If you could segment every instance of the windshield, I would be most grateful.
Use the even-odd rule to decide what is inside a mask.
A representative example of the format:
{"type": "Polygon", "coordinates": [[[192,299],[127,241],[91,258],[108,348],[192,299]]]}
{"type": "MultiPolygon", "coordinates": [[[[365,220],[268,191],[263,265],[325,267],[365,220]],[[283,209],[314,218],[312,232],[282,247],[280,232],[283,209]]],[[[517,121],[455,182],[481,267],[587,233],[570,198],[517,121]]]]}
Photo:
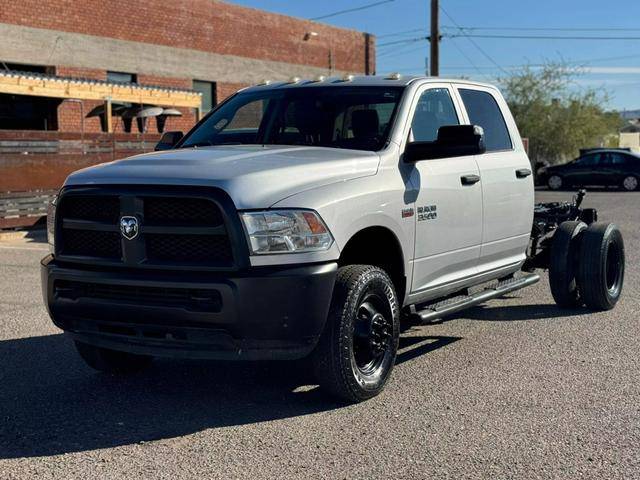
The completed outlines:
{"type": "Polygon", "coordinates": [[[310,87],[271,89],[255,92],[240,93],[225,102],[192,131],[188,135],[179,147],[256,144],[265,145],[304,145],[375,151],[381,149],[386,143],[403,87],[367,87],[345,86],[341,87],[310,87]]]}

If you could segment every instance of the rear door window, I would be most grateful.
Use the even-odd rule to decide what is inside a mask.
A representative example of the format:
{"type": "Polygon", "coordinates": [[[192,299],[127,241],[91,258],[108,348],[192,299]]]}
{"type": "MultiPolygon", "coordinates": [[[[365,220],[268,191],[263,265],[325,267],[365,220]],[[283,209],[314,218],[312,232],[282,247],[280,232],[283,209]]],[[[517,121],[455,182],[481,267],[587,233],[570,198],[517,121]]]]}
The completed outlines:
{"type": "Polygon", "coordinates": [[[466,89],[459,89],[460,94],[469,117],[471,124],[480,126],[484,129],[486,150],[489,151],[512,150],[512,143],[507,126],[501,111],[493,95],[485,91],[466,89]]]}

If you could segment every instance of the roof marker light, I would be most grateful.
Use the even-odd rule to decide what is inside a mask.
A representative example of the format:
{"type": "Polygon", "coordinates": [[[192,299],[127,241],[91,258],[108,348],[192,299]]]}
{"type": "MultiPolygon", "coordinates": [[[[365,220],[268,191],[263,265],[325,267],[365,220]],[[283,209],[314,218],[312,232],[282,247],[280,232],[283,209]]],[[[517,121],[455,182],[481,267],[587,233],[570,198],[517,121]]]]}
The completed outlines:
{"type": "Polygon", "coordinates": [[[385,79],[390,80],[398,80],[401,78],[401,74],[397,72],[392,72],[386,77],[385,78],[385,79]]]}

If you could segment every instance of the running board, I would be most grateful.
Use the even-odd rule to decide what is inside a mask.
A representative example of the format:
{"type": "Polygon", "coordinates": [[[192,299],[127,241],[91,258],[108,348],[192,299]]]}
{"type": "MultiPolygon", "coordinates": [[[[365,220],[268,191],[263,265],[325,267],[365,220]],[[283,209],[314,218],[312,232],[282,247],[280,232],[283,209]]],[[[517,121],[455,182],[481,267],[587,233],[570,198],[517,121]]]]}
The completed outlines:
{"type": "Polygon", "coordinates": [[[538,274],[529,274],[519,277],[512,277],[498,282],[498,283],[471,294],[455,296],[434,303],[421,306],[421,310],[416,310],[412,312],[412,316],[417,317],[417,320],[422,323],[428,323],[446,316],[471,307],[492,299],[526,287],[534,284],[538,282],[540,278],[538,274]]]}

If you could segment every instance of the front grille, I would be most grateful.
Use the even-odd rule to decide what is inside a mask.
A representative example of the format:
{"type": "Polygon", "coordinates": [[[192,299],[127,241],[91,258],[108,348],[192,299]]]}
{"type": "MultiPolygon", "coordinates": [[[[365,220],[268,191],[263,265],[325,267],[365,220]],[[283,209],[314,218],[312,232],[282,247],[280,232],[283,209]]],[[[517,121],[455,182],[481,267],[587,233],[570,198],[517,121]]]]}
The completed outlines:
{"type": "Polygon", "coordinates": [[[223,219],[219,208],[213,203],[205,199],[195,198],[157,197],[144,197],[144,216],[146,224],[188,225],[211,226],[217,226],[223,224],[223,219]]]}
{"type": "Polygon", "coordinates": [[[122,255],[121,242],[121,235],[117,232],[103,232],[87,230],[63,229],[62,243],[65,247],[64,252],[69,255],[97,257],[108,259],[120,259],[122,255]]]}
{"type": "Polygon", "coordinates": [[[66,218],[85,220],[111,222],[115,223],[119,220],[120,212],[120,204],[118,196],[90,196],[78,195],[73,198],[73,200],[60,205],[60,209],[59,214],[66,218]]]}
{"type": "Polygon", "coordinates": [[[166,192],[146,189],[137,190],[125,188],[122,192],[105,191],[97,188],[88,190],[95,193],[87,194],[87,188],[80,193],[69,191],[62,194],[59,201],[57,220],[57,255],[62,260],[90,263],[96,261],[105,264],[142,268],[146,267],[231,269],[235,266],[233,250],[221,204],[215,197],[191,196],[187,193],[176,194],[174,190],[166,192]],[[121,235],[119,223],[122,216],[135,217],[138,221],[138,234],[131,241],[121,235]]]}
{"type": "Polygon", "coordinates": [[[153,287],[130,285],[117,285],[60,280],[54,283],[54,292],[56,297],[71,300],[76,300],[83,298],[102,300],[132,304],[139,306],[163,306],[183,308],[192,311],[212,312],[213,313],[220,312],[222,308],[222,299],[219,290],[209,289],[153,287]]]}
{"type": "Polygon", "coordinates": [[[152,260],[182,262],[196,262],[200,261],[225,263],[229,261],[232,255],[228,237],[205,235],[146,235],[147,253],[147,259],[152,260]]]}

